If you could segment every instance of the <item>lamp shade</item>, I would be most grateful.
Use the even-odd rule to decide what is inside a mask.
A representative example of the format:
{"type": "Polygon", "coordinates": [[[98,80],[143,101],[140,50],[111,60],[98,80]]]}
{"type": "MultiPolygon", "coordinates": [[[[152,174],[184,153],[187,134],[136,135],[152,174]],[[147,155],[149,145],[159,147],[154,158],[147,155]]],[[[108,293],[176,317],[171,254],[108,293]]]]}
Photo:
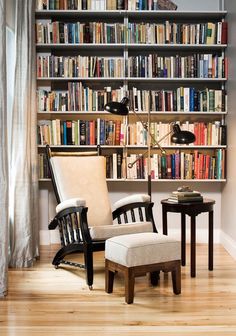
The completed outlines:
{"type": "Polygon", "coordinates": [[[183,131],[181,130],[179,125],[178,124],[174,124],[173,127],[173,133],[171,137],[171,141],[174,143],[179,144],[189,144],[194,142],[196,138],[195,139],[195,135],[191,132],[187,131],[183,131]]]}
{"type": "Polygon", "coordinates": [[[120,101],[122,102],[110,102],[106,104],[104,108],[107,112],[118,115],[122,115],[124,116],[128,115],[129,111],[127,106],[129,101],[130,100],[126,97],[125,97],[120,101]]]}

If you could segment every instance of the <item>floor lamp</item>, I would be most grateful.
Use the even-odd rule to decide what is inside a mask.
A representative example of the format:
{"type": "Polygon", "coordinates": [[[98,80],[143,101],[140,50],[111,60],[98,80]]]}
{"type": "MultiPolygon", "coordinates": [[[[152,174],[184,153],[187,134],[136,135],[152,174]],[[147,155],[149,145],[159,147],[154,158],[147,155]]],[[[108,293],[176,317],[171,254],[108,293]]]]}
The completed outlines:
{"type": "MultiPolygon", "coordinates": [[[[143,156],[148,152],[148,193],[151,198],[151,150],[155,145],[160,149],[162,154],[165,155],[166,151],[161,147],[160,142],[164,140],[168,136],[171,134],[171,142],[178,144],[189,144],[195,142],[195,136],[192,132],[181,130],[179,125],[176,123],[171,124],[171,130],[167,133],[158,141],[156,140],[150,132],[150,100],[149,98],[148,109],[148,124],[144,123],[137,113],[134,110],[133,112],[138,120],[140,121],[143,127],[147,132],[148,136],[148,140],[147,142],[148,146],[148,150],[141,155],[143,156]],[[150,139],[152,140],[152,145],[150,140],[150,139]]],[[[129,110],[128,106],[129,102],[129,98],[125,97],[119,102],[110,102],[105,105],[105,110],[110,113],[123,116],[127,116],[129,114],[129,110]]],[[[128,164],[128,168],[132,168],[135,163],[140,159],[140,157],[128,164]]]]}

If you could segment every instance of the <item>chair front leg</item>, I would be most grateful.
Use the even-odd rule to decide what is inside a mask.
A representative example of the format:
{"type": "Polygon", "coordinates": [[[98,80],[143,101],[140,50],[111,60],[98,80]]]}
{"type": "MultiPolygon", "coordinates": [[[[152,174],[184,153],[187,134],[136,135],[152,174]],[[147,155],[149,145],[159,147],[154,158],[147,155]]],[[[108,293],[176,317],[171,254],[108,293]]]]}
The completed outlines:
{"type": "Polygon", "coordinates": [[[86,273],[86,281],[89,287],[89,289],[92,289],[93,281],[93,252],[92,245],[90,244],[85,244],[84,247],[84,257],[86,273]]]}

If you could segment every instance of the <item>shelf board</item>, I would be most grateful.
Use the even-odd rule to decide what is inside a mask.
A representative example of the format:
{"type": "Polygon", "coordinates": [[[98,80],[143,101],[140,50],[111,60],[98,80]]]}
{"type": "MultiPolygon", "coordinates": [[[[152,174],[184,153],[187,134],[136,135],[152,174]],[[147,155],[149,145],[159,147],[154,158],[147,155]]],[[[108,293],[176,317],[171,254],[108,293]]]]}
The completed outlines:
{"type": "MultiPolygon", "coordinates": [[[[184,183],[191,182],[189,183],[203,182],[220,183],[228,181],[225,179],[158,179],[156,180],[152,180],[153,183],[160,183],[165,182],[163,183],[170,182],[175,183],[184,182],[184,183]]],[[[147,183],[147,179],[123,179],[125,178],[119,179],[113,179],[109,178],[108,177],[107,182],[143,182],[147,183]]],[[[38,182],[50,182],[51,184],[51,179],[47,178],[42,178],[38,180],[40,181],[38,182]]]]}
{"type": "MultiPolygon", "coordinates": [[[[185,111],[187,112],[181,111],[152,111],[151,110],[150,115],[209,115],[213,116],[218,115],[225,115],[228,113],[226,112],[214,112],[196,111],[185,111]]],[[[143,114],[145,115],[149,113],[148,111],[135,111],[135,113],[132,111],[130,111],[129,114],[133,115],[137,114],[141,115],[143,114]]]]}
{"type": "MultiPolygon", "coordinates": [[[[182,149],[186,150],[191,149],[224,149],[228,147],[225,145],[171,145],[165,146],[167,145],[161,145],[162,148],[167,149],[182,149]]],[[[103,149],[121,148],[122,149],[126,147],[128,149],[147,149],[147,145],[129,145],[125,146],[117,145],[98,145],[103,149]]],[[[56,148],[65,149],[69,148],[78,149],[84,149],[97,148],[97,145],[50,145],[51,148],[56,148]]],[[[46,145],[38,145],[38,148],[45,148],[46,145]]],[[[158,146],[153,146],[152,149],[159,149],[158,146]]]]}
{"type": "Polygon", "coordinates": [[[124,77],[116,77],[112,78],[108,77],[48,77],[37,77],[37,80],[40,81],[124,81],[127,79],[124,77]]]}
{"type": "Polygon", "coordinates": [[[211,18],[218,19],[225,17],[228,11],[171,11],[173,10],[168,11],[162,10],[152,11],[144,10],[140,11],[118,10],[95,11],[93,10],[35,10],[36,19],[40,18],[61,17],[99,17],[110,18],[111,16],[114,18],[119,18],[128,17],[132,19],[137,18],[154,18],[154,19],[158,18],[179,19],[185,18],[186,19],[207,19],[211,18]]]}
{"type": "Polygon", "coordinates": [[[64,115],[62,116],[69,115],[99,115],[103,114],[107,115],[111,115],[112,114],[106,111],[38,111],[38,114],[41,115],[64,115]]]}
{"type": "MultiPolygon", "coordinates": [[[[151,111],[150,114],[153,115],[208,115],[213,116],[220,115],[225,115],[228,113],[226,112],[214,112],[194,111],[185,111],[187,112],[179,111],[151,111]]],[[[111,115],[109,112],[105,111],[38,111],[39,116],[40,115],[64,115],[62,116],[71,115],[99,115],[103,114],[107,115],[111,115]]],[[[135,116],[135,114],[143,115],[147,115],[149,111],[135,111],[137,112],[130,111],[129,114],[135,116]]]]}
{"type": "MultiPolygon", "coordinates": [[[[162,145],[161,143],[161,147],[164,149],[185,149],[183,150],[190,149],[224,149],[228,147],[225,145],[162,145]]],[[[145,149],[149,148],[145,145],[128,145],[126,146],[129,150],[130,148],[135,149],[145,149]]],[[[159,149],[159,147],[157,146],[153,146],[152,149],[159,149]]]]}
{"type": "MultiPolygon", "coordinates": [[[[176,182],[174,183],[185,182],[183,183],[188,182],[192,183],[201,182],[219,182],[226,182],[226,179],[158,179],[154,180],[155,179],[151,180],[153,183],[168,182],[176,182]]],[[[147,179],[125,179],[125,182],[146,182],[147,184],[147,179]]],[[[112,179],[111,180],[112,182],[112,179]]]]}
{"type": "Polygon", "coordinates": [[[224,82],[228,79],[224,78],[160,78],[162,77],[154,78],[136,77],[128,77],[125,79],[129,82],[141,82],[139,81],[148,82],[188,82],[224,82]]]}
{"type": "Polygon", "coordinates": [[[36,10],[35,13],[36,19],[44,18],[59,17],[70,17],[68,18],[75,17],[77,18],[82,17],[89,17],[110,18],[112,15],[112,18],[123,18],[127,12],[126,10],[108,10],[104,11],[86,10],[36,10]]]}
{"type": "Polygon", "coordinates": [[[216,19],[221,18],[226,16],[227,12],[228,11],[184,11],[164,10],[150,11],[144,10],[146,11],[127,11],[127,16],[131,18],[141,17],[145,16],[148,18],[153,18],[151,17],[158,18],[167,18],[175,20],[177,18],[181,18],[179,19],[186,18],[193,19],[210,18],[214,18],[216,19]]]}
{"type": "Polygon", "coordinates": [[[135,44],[135,43],[131,44],[127,43],[108,43],[104,44],[104,43],[99,44],[89,43],[71,43],[67,44],[59,43],[37,43],[35,47],[39,50],[46,50],[44,51],[55,49],[71,50],[76,49],[98,49],[96,48],[105,49],[125,49],[123,48],[130,49],[143,49],[145,46],[145,49],[170,50],[185,50],[206,49],[224,49],[228,46],[225,44],[195,44],[151,44],[139,43],[135,44]]]}
{"type": "Polygon", "coordinates": [[[138,82],[189,82],[224,82],[228,79],[226,78],[162,78],[160,77],[156,78],[134,77],[116,77],[112,78],[108,77],[48,77],[37,77],[38,82],[39,81],[111,81],[117,81],[138,82]]]}
{"type": "MultiPolygon", "coordinates": [[[[98,145],[50,145],[51,148],[55,148],[66,149],[70,148],[73,149],[96,149],[98,145]]],[[[121,148],[122,148],[123,150],[124,146],[118,145],[100,145],[99,144],[100,148],[104,149],[121,148]]],[[[47,146],[45,145],[38,145],[38,148],[44,148],[47,146]]]]}
{"type": "Polygon", "coordinates": [[[113,49],[111,50],[118,49],[123,49],[127,46],[126,45],[125,43],[111,43],[103,44],[83,43],[81,44],[77,43],[61,44],[63,43],[55,44],[52,43],[48,44],[45,43],[41,44],[37,43],[36,46],[37,50],[41,50],[45,51],[55,49],[69,50],[80,49],[87,49],[85,50],[91,49],[89,50],[95,49],[97,50],[98,48],[103,49],[113,49]]]}

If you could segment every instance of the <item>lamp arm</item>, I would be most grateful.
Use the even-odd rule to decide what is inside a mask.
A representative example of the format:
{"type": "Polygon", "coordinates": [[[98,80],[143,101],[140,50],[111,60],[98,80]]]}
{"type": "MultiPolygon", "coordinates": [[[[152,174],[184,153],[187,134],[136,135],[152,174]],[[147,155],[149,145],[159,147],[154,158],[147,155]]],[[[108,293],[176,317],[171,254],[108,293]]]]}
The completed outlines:
{"type": "MultiPolygon", "coordinates": [[[[173,132],[173,130],[170,131],[163,136],[159,141],[156,141],[154,137],[149,133],[149,134],[151,137],[153,141],[153,145],[150,147],[152,148],[157,145],[158,147],[161,151],[161,153],[165,155],[166,154],[166,150],[161,147],[159,143],[160,142],[163,140],[173,132]]],[[[140,157],[139,157],[131,163],[128,164],[128,168],[132,168],[136,162],[138,162],[140,159],[140,157]]],[[[148,154],[148,150],[146,150],[146,151],[142,153],[141,157],[144,157],[147,152],[148,154]]],[[[146,129],[146,124],[144,128],[146,129]]],[[[141,119],[140,121],[142,122],[141,119]]]]}
{"type": "MultiPolygon", "coordinates": [[[[148,133],[153,143],[154,143],[154,146],[159,146],[157,147],[161,150],[162,154],[166,154],[166,152],[162,147],[160,144],[160,142],[166,138],[167,136],[173,132],[173,130],[172,130],[165,135],[158,141],[154,138],[154,137],[150,132],[147,126],[136,112],[133,109],[133,112],[138,120],[140,121],[143,127],[148,133]]],[[[142,154],[145,154],[149,151],[147,151],[142,154]]],[[[136,159],[136,161],[134,163],[138,161],[136,159]]],[[[153,145],[151,146],[152,148],[153,146],[153,145]]]]}
{"type": "Polygon", "coordinates": [[[161,149],[163,154],[167,153],[166,152],[160,145],[159,142],[163,141],[164,139],[172,133],[173,133],[173,130],[170,130],[169,132],[165,134],[162,138],[158,139],[160,140],[158,141],[157,142],[151,134],[151,137],[154,143],[153,145],[155,146],[156,145],[161,149]]]}

